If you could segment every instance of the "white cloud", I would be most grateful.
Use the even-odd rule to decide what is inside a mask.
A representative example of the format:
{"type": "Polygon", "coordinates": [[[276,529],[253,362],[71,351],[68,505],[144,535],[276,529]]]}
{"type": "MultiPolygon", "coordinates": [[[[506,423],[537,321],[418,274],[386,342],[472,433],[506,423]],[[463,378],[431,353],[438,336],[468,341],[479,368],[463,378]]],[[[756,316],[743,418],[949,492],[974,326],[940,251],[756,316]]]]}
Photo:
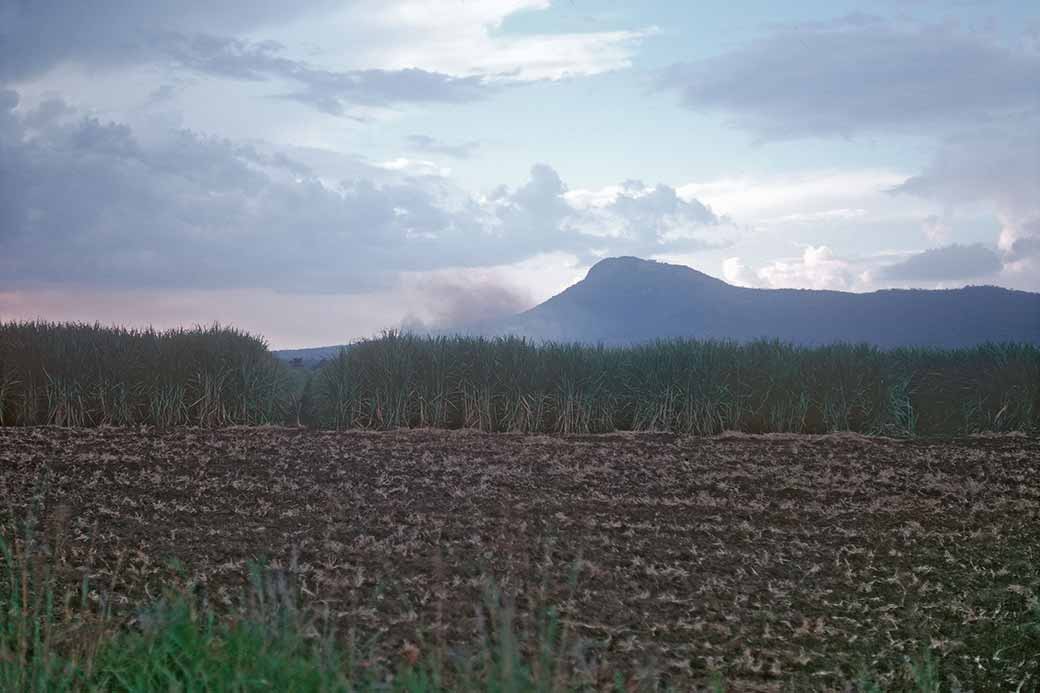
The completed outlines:
{"type": "Polygon", "coordinates": [[[803,288],[823,290],[860,290],[867,288],[868,277],[851,262],[836,256],[828,246],[806,246],[800,258],[778,260],[757,270],[757,275],[764,288],[803,288]]]}
{"type": "Polygon", "coordinates": [[[778,289],[788,288],[863,292],[887,288],[903,288],[911,286],[923,288],[952,288],[964,285],[966,281],[995,278],[1002,270],[1001,258],[992,249],[980,244],[952,244],[937,248],[911,252],[884,251],[865,256],[842,256],[826,245],[811,245],[804,248],[800,256],[768,261],[756,268],[748,268],[741,257],[731,257],[723,261],[723,276],[730,283],[745,286],[778,289]]]}
{"type": "Polygon", "coordinates": [[[945,242],[949,239],[951,231],[951,226],[948,220],[944,217],[933,214],[925,218],[922,223],[922,229],[925,236],[931,241],[937,243],[945,242]]]}
{"type": "Polygon", "coordinates": [[[729,257],[724,260],[722,264],[722,272],[724,280],[730,284],[738,286],[752,287],[757,285],[757,280],[744,264],[739,257],[729,257]]]}
{"type": "Polygon", "coordinates": [[[446,177],[451,176],[451,169],[447,167],[442,167],[431,161],[419,159],[412,159],[405,157],[398,157],[394,159],[377,163],[376,166],[392,171],[409,173],[415,175],[426,175],[446,177]]]}
{"type": "Polygon", "coordinates": [[[867,216],[867,210],[862,208],[840,208],[838,209],[830,209],[807,213],[803,212],[788,214],[766,222],[767,223],[781,224],[790,223],[804,223],[844,221],[861,218],[867,216]]]}
{"type": "Polygon", "coordinates": [[[415,66],[455,75],[480,75],[498,79],[528,81],[591,75],[629,67],[633,56],[642,40],[656,32],[654,26],[636,30],[551,34],[513,34],[501,30],[504,19],[518,13],[541,11],[549,8],[550,2],[538,0],[483,0],[479,2],[394,0],[373,0],[357,3],[323,19],[321,26],[307,24],[306,35],[326,51],[326,60],[338,64],[361,64],[393,69],[415,66]]]}
{"type": "Polygon", "coordinates": [[[911,200],[894,199],[887,191],[906,180],[907,174],[896,171],[867,169],[847,171],[819,171],[759,178],[725,178],[713,181],[689,183],[678,188],[679,197],[700,199],[720,213],[730,216],[742,223],[760,227],[789,224],[830,224],[834,222],[902,218],[919,212],[924,206],[911,200]]]}

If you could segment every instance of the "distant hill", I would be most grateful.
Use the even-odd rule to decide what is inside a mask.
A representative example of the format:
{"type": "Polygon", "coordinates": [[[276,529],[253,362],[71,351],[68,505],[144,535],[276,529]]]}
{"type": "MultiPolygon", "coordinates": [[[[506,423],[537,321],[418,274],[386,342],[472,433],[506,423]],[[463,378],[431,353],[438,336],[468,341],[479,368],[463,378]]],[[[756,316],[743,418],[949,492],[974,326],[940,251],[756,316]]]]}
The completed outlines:
{"type": "Polygon", "coordinates": [[[585,279],[530,310],[506,320],[475,326],[472,331],[482,334],[515,334],[544,339],[612,344],[629,344],[653,339],[679,337],[748,340],[762,337],[803,344],[824,344],[838,341],[871,343],[883,347],[912,346],[964,347],[987,341],[1040,342],[1040,294],[986,286],[947,290],[885,290],[868,293],[783,289],[753,289],[733,286],[690,268],[629,257],[604,259],[591,268],[585,279]]]}
{"type": "Polygon", "coordinates": [[[306,368],[312,368],[317,366],[325,360],[335,357],[344,346],[338,345],[336,346],[329,346],[295,349],[279,350],[273,351],[275,356],[291,365],[306,368]]]}

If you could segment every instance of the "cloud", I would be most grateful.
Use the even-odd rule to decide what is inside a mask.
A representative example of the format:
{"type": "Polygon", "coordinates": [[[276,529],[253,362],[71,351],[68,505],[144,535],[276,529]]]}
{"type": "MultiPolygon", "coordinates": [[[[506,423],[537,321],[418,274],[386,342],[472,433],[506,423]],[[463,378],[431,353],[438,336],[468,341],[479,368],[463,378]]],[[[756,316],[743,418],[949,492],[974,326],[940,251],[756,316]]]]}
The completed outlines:
{"type": "Polygon", "coordinates": [[[936,281],[970,279],[992,276],[1000,272],[1003,266],[1001,259],[994,251],[980,244],[965,245],[954,244],[938,248],[930,249],[913,255],[902,261],[882,268],[878,273],[878,278],[884,280],[913,280],[936,281]]]}
{"type": "MultiPolygon", "coordinates": [[[[985,207],[997,215],[1002,229],[997,244],[1005,269],[1019,285],[1040,288],[1024,279],[1032,273],[1039,276],[1040,210],[1037,195],[1040,179],[1040,52],[1022,43],[1000,42],[994,35],[967,31],[954,25],[932,26],[895,22],[857,14],[839,20],[782,27],[748,45],[707,60],[673,66],[661,74],[660,85],[679,92],[686,107],[726,114],[732,124],[764,140],[816,137],[851,137],[861,133],[907,134],[930,137],[937,143],[934,159],[918,174],[884,186],[891,193],[941,204],[941,213],[916,211],[914,216],[925,218],[923,231],[932,242],[949,242],[958,210],[985,207]]],[[[741,215],[740,207],[756,206],[756,199],[725,201],[734,191],[694,188],[690,190],[728,212],[754,221],[756,229],[787,223],[851,221],[844,211],[869,210],[864,221],[888,204],[852,205],[835,201],[828,207],[767,216],[760,210],[741,215]]],[[[808,274],[783,260],[767,271],[778,277],[808,274]]]]}
{"type": "Polygon", "coordinates": [[[722,264],[722,272],[724,280],[730,284],[738,286],[752,287],[757,285],[757,280],[742,261],[740,257],[729,257],[724,260],[722,264]]]}
{"type": "Polygon", "coordinates": [[[870,291],[888,287],[904,287],[909,284],[925,288],[943,288],[957,282],[1004,275],[1008,269],[997,252],[981,244],[953,244],[908,254],[890,251],[857,257],[841,256],[825,245],[807,246],[799,257],[774,260],[754,269],[747,267],[741,257],[730,257],[722,262],[723,277],[731,284],[752,287],[777,289],[786,288],[851,291],[870,291]]]}
{"type": "MultiPolygon", "coordinates": [[[[100,288],[272,289],[278,291],[348,293],[393,287],[400,273],[515,263],[551,251],[587,257],[594,248],[618,254],[649,254],[650,250],[696,247],[705,242],[698,234],[718,222],[713,212],[695,200],[679,200],[670,187],[625,183],[613,200],[593,209],[572,203],[557,172],[545,163],[532,166],[529,180],[517,188],[499,187],[483,198],[468,195],[434,170],[408,165],[382,167],[354,160],[341,168],[347,177],[331,178],[314,172],[322,157],[210,137],[182,129],[140,139],[129,126],[88,117],[44,119],[30,127],[16,109],[17,95],[7,90],[0,97],[0,288],[66,284],[100,288]],[[617,236],[598,234],[598,221],[605,218],[622,231],[617,236]]],[[[68,107],[53,107],[64,115],[68,107]]]]}
{"type": "Polygon", "coordinates": [[[710,182],[692,183],[678,187],[677,194],[683,198],[697,198],[711,205],[712,209],[757,227],[803,225],[825,225],[881,218],[906,216],[910,210],[907,197],[902,202],[887,192],[907,179],[908,173],[888,170],[863,169],[842,171],[824,170],[791,175],[754,178],[727,178],[710,182]]]}
{"type": "Polygon", "coordinates": [[[474,47],[481,56],[476,63],[471,57],[460,63],[444,54],[438,62],[464,69],[469,63],[469,70],[481,74],[499,75],[520,81],[558,80],[600,74],[630,68],[636,50],[643,40],[659,33],[655,27],[650,29],[559,34],[547,34],[512,38],[496,37],[490,45],[474,47]]]}
{"type": "Polygon", "coordinates": [[[277,80],[294,85],[282,98],[293,100],[333,116],[346,115],[349,105],[388,106],[401,103],[441,102],[454,103],[471,101],[486,97],[495,90],[482,76],[458,77],[411,67],[393,70],[373,69],[339,71],[317,68],[305,62],[284,57],[284,45],[271,41],[255,43],[232,38],[203,34],[188,35],[172,32],[157,33],[153,45],[154,49],[183,68],[212,76],[251,81],[277,80]]]}
{"type": "Polygon", "coordinates": [[[185,0],[174,2],[159,0],[96,0],[89,3],[71,3],[60,0],[0,0],[0,82],[32,78],[63,62],[72,61],[97,67],[112,67],[154,59],[161,46],[156,46],[154,39],[159,32],[210,33],[247,31],[335,7],[335,0],[304,0],[288,3],[277,0],[185,0]]]}
{"type": "Polygon", "coordinates": [[[442,102],[455,103],[480,99],[495,91],[482,76],[455,76],[410,66],[397,69],[374,68],[341,70],[324,68],[287,56],[285,46],[273,40],[253,41],[214,32],[213,27],[230,30],[251,28],[278,19],[331,7],[329,2],[302,3],[295,11],[283,10],[263,2],[240,9],[253,21],[236,21],[224,3],[210,3],[223,9],[201,4],[135,2],[131,5],[104,0],[89,7],[67,6],[59,10],[53,2],[16,3],[0,0],[0,15],[13,17],[0,41],[0,82],[29,78],[68,60],[89,66],[107,68],[143,64],[154,64],[226,79],[253,81],[274,81],[290,85],[283,97],[332,115],[343,116],[350,105],[385,106],[403,103],[442,102]]]}
{"type": "Polygon", "coordinates": [[[564,79],[599,74],[631,67],[633,55],[645,39],[659,32],[653,26],[630,30],[544,33],[520,33],[504,29],[507,18],[526,13],[544,11],[551,7],[550,0],[482,0],[478,2],[460,2],[456,0],[363,0],[347,7],[327,23],[329,38],[350,48],[342,53],[344,60],[352,53],[368,64],[392,69],[415,66],[455,75],[481,75],[502,80],[522,82],[564,79]],[[348,33],[353,40],[345,45],[339,37],[348,33]]]}
{"type": "Polygon", "coordinates": [[[763,140],[826,136],[850,137],[862,132],[893,131],[930,134],[933,128],[984,123],[994,119],[1036,110],[1040,105],[1040,53],[1001,43],[987,36],[947,26],[903,25],[872,17],[854,15],[832,22],[794,25],[779,29],[748,45],[710,59],[672,66],[660,75],[660,86],[678,92],[687,108],[723,113],[736,126],[763,140]]]}
{"type": "Polygon", "coordinates": [[[471,141],[454,144],[449,144],[427,135],[415,134],[407,136],[406,140],[409,147],[416,151],[447,156],[458,159],[468,159],[479,149],[480,143],[476,141],[471,141]]]}
{"type": "Polygon", "coordinates": [[[949,237],[951,230],[950,223],[944,218],[933,214],[925,218],[922,223],[922,229],[926,237],[933,242],[939,242],[946,241],[949,237]]]}
{"type": "Polygon", "coordinates": [[[815,223],[820,222],[829,223],[847,221],[862,218],[867,215],[867,210],[862,208],[840,208],[836,209],[828,209],[815,212],[801,212],[789,214],[768,221],[775,224],[800,223],[815,223]]]}
{"type": "Polygon", "coordinates": [[[1006,249],[1009,261],[1014,262],[1040,257],[1040,218],[1034,218],[1011,227],[1005,227],[1002,236],[1002,240],[1006,249]]]}
{"type": "Polygon", "coordinates": [[[997,243],[1009,282],[1027,289],[1040,290],[1040,196],[1036,195],[1040,187],[1040,117],[1026,117],[1011,122],[1012,127],[993,127],[969,131],[943,138],[932,160],[921,173],[892,188],[892,194],[913,196],[938,203],[949,211],[980,205],[988,206],[995,212],[1001,228],[997,243]]]}
{"type": "Polygon", "coordinates": [[[646,256],[662,252],[662,246],[670,246],[673,251],[693,250],[724,246],[725,242],[721,236],[706,237],[702,234],[706,229],[728,225],[729,220],[716,214],[710,207],[695,198],[684,198],[671,186],[660,184],[651,187],[639,180],[629,180],[621,184],[594,191],[581,190],[565,193],[565,197],[570,204],[584,213],[570,221],[570,227],[590,235],[625,243],[630,246],[631,254],[646,256]]]}
{"type": "Polygon", "coordinates": [[[933,159],[921,173],[892,188],[892,192],[919,196],[952,205],[961,205],[976,202],[993,202],[1010,212],[1026,213],[1038,204],[1036,192],[1040,187],[1040,122],[1035,118],[1025,118],[1012,123],[1013,128],[988,128],[963,132],[942,140],[933,159]]]}
{"type": "Polygon", "coordinates": [[[292,87],[280,96],[334,115],[343,115],[350,104],[379,105],[420,102],[464,102],[484,97],[505,84],[589,75],[629,67],[636,47],[654,29],[566,34],[507,34],[499,30],[505,18],[519,11],[548,9],[549,2],[514,0],[471,3],[454,0],[417,3],[410,0],[308,0],[293,3],[237,0],[168,2],[153,0],[126,3],[119,0],[99,0],[86,6],[51,0],[0,0],[0,84],[30,81],[67,62],[94,69],[115,69],[144,65],[239,80],[288,82],[292,87]]]}
{"type": "Polygon", "coordinates": [[[779,260],[759,269],[756,274],[759,280],[759,284],[765,288],[803,288],[823,290],[855,290],[865,288],[868,279],[857,268],[853,262],[836,256],[827,245],[805,247],[801,258],[779,260]]]}

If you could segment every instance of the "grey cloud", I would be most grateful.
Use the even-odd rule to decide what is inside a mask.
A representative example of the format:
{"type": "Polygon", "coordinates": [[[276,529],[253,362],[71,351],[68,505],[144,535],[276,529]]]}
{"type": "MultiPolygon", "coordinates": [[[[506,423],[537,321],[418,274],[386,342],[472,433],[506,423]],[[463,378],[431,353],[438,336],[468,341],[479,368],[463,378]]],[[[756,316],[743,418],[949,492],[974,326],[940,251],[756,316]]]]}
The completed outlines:
{"type": "Polygon", "coordinates": [[[1003,207],[1021,209],[1037,205],[1037,192],[1040,188],[1040,118],[1024,117],[1008,124],[1012,127],[982,129],[951,136],[942,141],[933,159],[920,174],[893,188],[892,192],[916,195],[949,204],[984,201],[993,201],[1003,207]]]}
{"type": "Polygon", "coordinates": [[[271,41],[254,43],[230,37],[196,33],[188,34],[165,31],[156,35],[158,50],[167,55],[183,66],[200,72],[242,80],[264,80],[271,74],[290,78],[298,71],[304,68],[298,63],[282,56],[284,45],[271,41]]]}
{"type": "Polygon", "coordinates": [[[1015,237],[1011,239],[1008,256],[1009,261],[1016,261],[1024,259],[1040,257],[1040,216],[1020,224],[1015,237]]]}
{"type": "MultiPolygon", "coordinates": [[[[853,15],[836,21],[780,27],[761,39],[708,60],[674,66],[660,73],[660,87],[678,92],[687,108],[725,114],[733,124],[764,141],[810,137],[851,137],[861,133],[899,133],[937,138],[938,145],[934,160],[920,173],[891,191],[934,200],[948,210],[967,204],[991,204],[1002,225],[998,246],[1006,267],[1022,278],[1040,271],[1040,261],[1017,262],[1033,256],[1040,213],[1036,191],[1040,189],[1040,53],[1025,42],[1001,42],[994,34],[966,31],[955,25],[932,26],[893,22],[866,15],[853,15]]],[[[976,251],[954,250],[891,269],[902,278],[908,272],[927,274],[927,265],[941,266],[974,251],[979,272],[993,267],[993,256],[976,251]]]]}
{"type": "Polygon", "coordinates": [[[177,88],[175,85],[166,83],[161,85],[156,88],[148,95],[147,102],[148,105],[155,105],[164,103],[170,101],[177,94],[177,88]]]}
{"type": "Polygon", "coordinates": [[[183,0],[174,3],[163,0],[93,0],[89,2],[68,2],[64,0],[0,0],[0,82],[30,78],[64,61],[74,61],[97,66],[122,65],[156,57],[155,34],[161,31],[171,31],[233,34],[334,6],[337,0],[302,0],[296,3],[277,0],[183,0]]]}
{"type": "Polygon", "coordinates": [[[480,148],[480,143],[476,141],[470,141],[457,144],[449,144],[427,135],[413,134],[406,138],[408,146],[413,150],[428,153],[437,154],[459,159],[468,159],[480,148]]]}
{"type": "Polygon", "coordinates": [[[933,200],[951,208],[970,203],[988,203],[993,205],[999,216],[1002,228],[999,244],[1008,263],[1040,255],[1036,251],[1040,239],[1040,117],[1022,117],[1011,122],[1010,127],[982,129],[949,137],[942,142],[934,158],[924,170],[893,189],[893,194],[909,194],[933,200]]]}
{"type": "Polygon", "coordinates": [[[75,111],[70,107],[61,99],[57,97],[50,97],[41,102],[37,107],[23,117],[23,121],[29,128],[39,128],[48,126],[57,120],[75,115],[75,111]]]}
{"type": "Polygon", "coordinates": [[[555,170],[547,164],[540,163],[532,166],[529,181],[514,190],[502,185],[491,192],[483,209],[478,212],[483,218],[486,233],[510,245],[515,244],[525,249],[525,257],[547,249],[576,251],[586,247],[587,239],[576,233],[565,230],[565,223],[574,216],[574,211],[562,196],[568,189],[555,170]]]}
{"type": "Polygon", "coordinates": [[[201,288],[249,286],[327,290],[341,286],[352,290],[382,281],[370,267],[393,266],[393,246],[406,242],[410,223],[436,230],[445,225],[444,214],[424,192],[407,186],[378,186],[363,181],[347,182],[331,191],[312,178],[300,178],[301,169],[222,140],[204,138],[189,132],[174,133],[161,146],[141,147],[127,127],[85,119],[71,126],[55,127],[35,139],[23,140],[17,132],[3,139],[4,151],[11,153],[0,164],[1,195],[8,200],[6,232],[0,239],[0,275],[8,282],[65,282],[99,286],[187,286],[201,288]],[[395,215],[395,209],[408,210],[408,225],[395,215]]]}
{"type": "Polygon", "coordinates": [[[621,185],[621,189],[609,204],[591,207],[568,221],[568,225],[592,235],[601,235],[614,246],[625,248],[625,254],[643,256],[659,253],[666,246],[675,252],[722,248],[728,245],[729,241],[716,235],[705,237],[702,232],[710,228],[730,225],[729,219],[717,215],[706,205],[695,199],[688,201],[680,198],[674,188],[661,184],[651,187],[639,180],[628,180],[621,185]]]}
{"type": "MultiPolygon", "coordinates": [[[[649,249],[665,251],[674,245],[640,238],[604,239],[582,231],[595,222],[565,200],[566,186],[550,165],[535,165],[526,184],[514,189],[500,187],[485,200],[471,197],[441,178],[400,175],[353,161],[348,178],[332,183],[294,155],[181,130],[140,141],[129,126],[90,118],[46,120],[31,135],[25,120],[14,112],[17,94],[0,91],[0,258],[0,286],[63,284],[100,288],[266,288],[285,291],[349,293],[393,284],[398,273],[513,263],[543,252],[562,251],[578,254],[605,247],[625,253],[649,249]]],[[[622,208],[620,212],[653,224],[652,213],[622,208]]]]}
{"type": "Polygon", "coordinates": [[[281,80],[295,84],[299,87],[282,97],[299,102],[331,115],[344,116],[349,105],[385,106],[406,102],[462,102],[476,100],[486,96],[494,89],[481,77],[459,77],[412,68],[397,70],[372,69],[347,71],[332,71],[314,67],[304,62],[284,57],[284,46],[272,41],[255,43],[227,37],[199,34],[188,35],[165,31],[157,37],[156,49],[164,53],[184,68],[203,73],[233,79],[254,81],[281,80]]]}
{"type": "Polygon", "coordinates": [[[303,68],[294,71],[291,77],[303,85],[303,89],[287,94],[286,98],[305,104],[332,115],[344,115],[348,104],[373,105],[390,105],[407,102],[464,102],[486,98],[494,89],[481,77],[459,77],[412,68],[400,70],[364,70],[339,73],[303,68]]]}
{"type": "Polygon", "coordinates": [[[910,280],[933,281],[972,279],[994,275],[1002,269],[1002,262],[997,253],[981,244],[964,245],[954,244],[947,246],[926,250],[897,263],[882,268],[879,273],[880,278],[891,280],[910,280]]]}
{"type": "Polygon", "coordinates": [[[733,124],[765,140],[818,136],[851,136],[863,131],[888,130],[919,132],[938,126],[985,122],[1012,113],[1026,112],[1040,108],[1040,54],[997,43],[987,37],[947,27],[904,26],[857,14],[835,22],[783,27],[743,48],[703,61],[676,65],[662,72],[660,86],[680,92],[683,104],[692,109],[714,111],[729,115],[733,124]]]}
{"type": "Polygon", "coordinates": [[[631,229],[664,237],[671,229],[666,226],[669,220],[682,224],[698,225],[714,225],[720,223],[720,218],[707,206],[696,200],[688,202],[680,198],[674,188],[660,184],[650,189],[643,182],[630,180],[623,184],[623,193],[618,196],[612,206],[612,210],[628,220],[631,229]]]}

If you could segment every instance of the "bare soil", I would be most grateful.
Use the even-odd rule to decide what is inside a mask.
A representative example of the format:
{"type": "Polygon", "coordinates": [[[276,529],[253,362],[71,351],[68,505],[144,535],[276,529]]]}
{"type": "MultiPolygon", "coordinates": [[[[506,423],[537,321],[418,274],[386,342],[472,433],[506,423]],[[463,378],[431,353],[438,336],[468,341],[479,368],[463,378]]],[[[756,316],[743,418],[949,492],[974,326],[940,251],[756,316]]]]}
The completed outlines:
{"type": "Polygon", "coordinates": [[[647,671],[680,689],[720,671],[736,689],[838,688],[870,669],[894,686],[925,648],[968,689],[995,690],[1036,686],[1040,656],[1017,635],[1040,591],[1040,440],[1019,436],[905,442],[852,436],[724,436],[698,439],[655,434],[558,437],[435,431],[329,432],[275,428],[156,431],[128,429],[1,428],[0,433],[0,531],[7,537],[37,503],[47,532],[63,534],[60,558],[70,590],[88,575],[97,599],[110,586],[127,617],[172,584],[191,583],[212,605],[232,607],[242,596],[252,560],[289,568],[307,600],[329,606],[341,634],[353,630],[372,658],[393,659],[406,642],[472,643],[482,621],[477,616],[490,577],[516,607],[521,628],[541,605],[554,605],[590,668],[602,660],[623,671],[647,671]]]}

